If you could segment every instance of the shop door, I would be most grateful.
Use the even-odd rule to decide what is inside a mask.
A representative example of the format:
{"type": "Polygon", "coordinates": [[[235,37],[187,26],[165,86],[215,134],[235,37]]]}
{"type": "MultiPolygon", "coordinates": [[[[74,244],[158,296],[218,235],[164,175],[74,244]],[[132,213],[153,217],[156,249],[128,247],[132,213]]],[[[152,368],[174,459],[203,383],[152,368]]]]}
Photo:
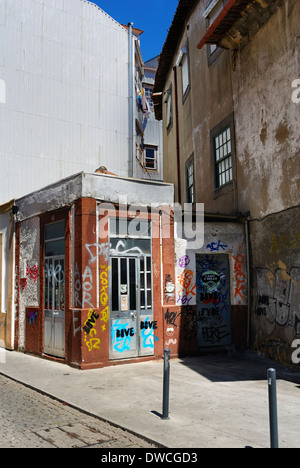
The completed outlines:
{"type": "Polygon", "coordinates": [[[58,236],[64,233],[64,223],[58,223],[55,225],[46,226],[45,254],[45,285],[44,289],[45,293],[44,310],[44,353],[52,356],[65,358],[65,267],[64,244],[64,237],[59,238],[58,236]]]}
{"type": "Polygon", "coordinates": [[[220,254],[220,255],[196,255],[197,271],[197,341],[199,347],[205,347],[228,346],[232,343],[231,328],[230,288],[230,278],[229,261],[227,255],[220,254]]]}
{"type": "Polygon", "coordinates": [[[110,359],[122,359],[150,355],[154,355],[155,325],[153,321],[152,296],[152,285],[151,256],[123,257],[111,257],[111,299],[110,328],[110,359]]]}

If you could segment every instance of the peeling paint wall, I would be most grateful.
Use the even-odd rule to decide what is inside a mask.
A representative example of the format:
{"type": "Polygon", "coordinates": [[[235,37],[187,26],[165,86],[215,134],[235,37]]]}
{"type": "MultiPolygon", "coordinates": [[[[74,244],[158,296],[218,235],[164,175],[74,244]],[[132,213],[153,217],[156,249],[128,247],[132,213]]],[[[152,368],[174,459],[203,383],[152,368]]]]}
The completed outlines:
{"type": "Polygon", "coordinates": [[[268,22],[263,26],[242,51],[237,53],[236,70],[232,72],[238,163],[239,208],[242,213],[250,210],[252,218],[262,217],[299,204],[300,164],[299,112],[300,107],[292,101],[292,84],[300,75],[299,66],[300,4],[298,0],[286,0],[275,12],[268,22]]]}

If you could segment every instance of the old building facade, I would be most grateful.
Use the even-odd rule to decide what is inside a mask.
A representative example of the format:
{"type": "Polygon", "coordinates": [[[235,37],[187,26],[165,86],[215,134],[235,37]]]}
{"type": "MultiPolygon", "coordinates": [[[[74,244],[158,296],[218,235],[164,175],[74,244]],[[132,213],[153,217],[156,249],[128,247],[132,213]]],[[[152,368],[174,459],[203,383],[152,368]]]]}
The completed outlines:
{"type": "Polygon", "coordinates": [[[9,292],[6,301],[9,306],[6,314],[1,315],[1,338],[5,348],[41,356],[84,369],[96,368],[119,363],[125,360],[140,360],[161,358],[167,336],[162,307],[162,273],[171,275],[168,255],[174,248],[173,224],[170,217],[173,200],[173,185],[159,182],[117,177],[113,175],[79,173],[70,177],[16,200],[14,204],[2,208],[0,215],[1,228],[6,226],[7,232],[3,242],[8,243],[10,238],[16,238],[8,252],[10,271],[5,280],[9,292]],[[169,210],[164,211],[168,203],[169,210]]]}
{"type": "MultiPolygon", "coordinates": [[[[299,152],[299,34],[300,4],[294,0],[226,0],[181,0],[161,54],[154,90],[156,117],[163,120],[164,144],[164,181],[175,183],[175,197],[180,204],[189,203],[196,209],[196,203],[204,203],[206,225],[204,241],[190,251],[187,244],[175,255],[176,265],[183,254],[189,257],[198,297],[192,295],[190,305],[194,300],[199,343],[205,335],[212,337],[211,344],[218,345],[218,338],[227,332],[222,321],[225,309],[231,318],[231,343],[235,345],[251,346],[255,351],[286,363],[292,364],[293,345],[299,336],[300,211],[299,202],[300,165],[299,152]],[[203,284],[203,278],[220,278],[220,270],[228,291],[227,309],[218,305],[225,294],[222,284],[203,284]],[[216,304],[210,311],[206,304],[216,299],[216,304]]],[[[181,245],[185,242],[180,237],[176,242],[181,245]]]]}

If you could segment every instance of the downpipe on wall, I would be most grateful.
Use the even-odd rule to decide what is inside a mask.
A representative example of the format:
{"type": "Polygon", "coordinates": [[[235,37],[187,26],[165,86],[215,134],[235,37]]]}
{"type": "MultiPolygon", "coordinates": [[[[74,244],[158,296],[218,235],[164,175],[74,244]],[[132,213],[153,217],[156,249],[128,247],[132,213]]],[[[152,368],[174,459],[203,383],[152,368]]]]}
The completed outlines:
{"type": "Polygon", "coordinates": [[[128,176],[133,178],[133,90],[134,86],[133,65],[133,23],[128,23],[129,31],[129,62],[128,66],[129,84],[129,149],[128,170],[128,176]]]}
{"type": "Polygon", "coordinates": [[[246,240],[247,262],[247,273],[248,291],[247,312],[247,347],[249,350],[250,344],[250,331],[251,323],[250,319],[251,315],[251,309],[250,302],[251,292],[250,287],[251,289],[250,272],[250,247],[249,226],[249,222],[250,218],[249,218],[245,220],[245,230],[246,240]]]}

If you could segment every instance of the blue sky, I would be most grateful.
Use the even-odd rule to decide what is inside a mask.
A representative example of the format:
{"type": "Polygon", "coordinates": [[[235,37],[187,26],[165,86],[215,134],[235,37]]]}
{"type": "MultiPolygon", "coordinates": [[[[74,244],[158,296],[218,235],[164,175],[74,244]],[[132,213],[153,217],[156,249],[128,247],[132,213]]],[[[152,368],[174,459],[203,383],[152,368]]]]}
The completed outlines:
{"type": "Polygon", "coordinates": [[[152,0],[148,1],[144,0],[90,0],[120,23],[125,24],[132,22],[135,27],[144,31],[141,37],[141,49],[144,62],[160,54],[167,36],[168,30],[171,25],[174,15],[178,5],[178,0],[152,0]]]}

